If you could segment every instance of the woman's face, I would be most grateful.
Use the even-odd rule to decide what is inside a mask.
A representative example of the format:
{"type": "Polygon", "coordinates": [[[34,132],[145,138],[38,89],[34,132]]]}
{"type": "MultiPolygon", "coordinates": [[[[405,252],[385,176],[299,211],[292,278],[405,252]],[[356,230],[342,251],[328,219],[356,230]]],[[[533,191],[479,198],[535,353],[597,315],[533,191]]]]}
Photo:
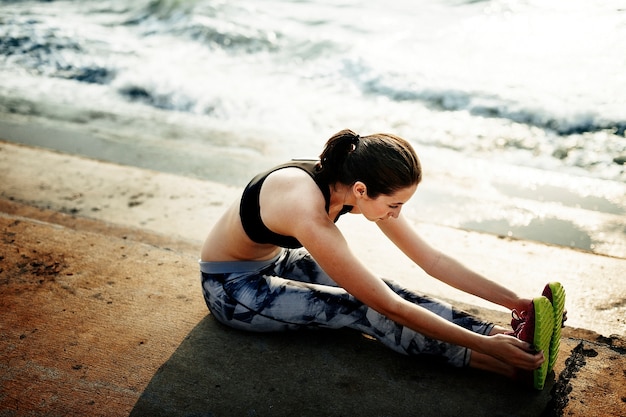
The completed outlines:
{"type": "Polygon", "coordinates": [[[404,204],[411,198],[417,189],[417,185],[413,185],[399,190],[391,195],[382,194],[375,198],[368,197],[366,192],[359,193],[357,199],[357,206],[360,211],[368,220],[376,222],[398,217],[404,204]]]}

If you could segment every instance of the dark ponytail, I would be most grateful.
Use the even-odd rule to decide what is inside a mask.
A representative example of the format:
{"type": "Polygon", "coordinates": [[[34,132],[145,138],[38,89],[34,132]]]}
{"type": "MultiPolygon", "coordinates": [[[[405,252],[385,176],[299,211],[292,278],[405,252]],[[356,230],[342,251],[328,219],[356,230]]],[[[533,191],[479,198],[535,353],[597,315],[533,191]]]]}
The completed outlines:
{"type": "Polygon", "coordinates": [[[346,129],[335,134],[328,140],[320,158],[318,173],[318,177],[328,184],[334,184],[338,182],[347,185],[352,185],[358,180],[366,184],[368,197],[375,198],[382,194],[389,195],[403,188],[418,184],[421,180],[421,166],[418,158],[413,148],[406,140],[394,135],[381,133],[362,137],[350,130],[346,129]]]}

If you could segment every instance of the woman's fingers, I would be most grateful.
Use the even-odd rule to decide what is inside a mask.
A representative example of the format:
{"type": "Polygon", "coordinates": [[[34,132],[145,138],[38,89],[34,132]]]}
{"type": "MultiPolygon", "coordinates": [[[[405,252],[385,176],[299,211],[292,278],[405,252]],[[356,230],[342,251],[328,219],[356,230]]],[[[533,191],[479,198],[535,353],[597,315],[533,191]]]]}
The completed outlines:
{"type": "Polygon", "coordinates": [[[499,334],[492,336],[497,343],[498,354],[495,356],[514,367],[527,370],[533,370],[539,368],[545,360],[544,352],[536,352],[530,343],[528,343],[510,335],[499,334]]]}

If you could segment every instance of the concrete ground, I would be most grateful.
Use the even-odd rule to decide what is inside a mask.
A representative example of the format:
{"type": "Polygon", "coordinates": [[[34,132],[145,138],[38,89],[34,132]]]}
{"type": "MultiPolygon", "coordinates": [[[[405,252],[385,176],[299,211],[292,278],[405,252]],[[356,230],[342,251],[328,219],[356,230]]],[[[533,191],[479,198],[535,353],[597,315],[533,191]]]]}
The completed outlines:
{"type": "MultiPolygon", "coordinates": [[[[172,230],[188,230],[184,219],[169,231],[152,226],[176,211],[166,203],[179,204],[187,192],[188,180],[169,177],[180,197],[159,199],[157,189],[131,194],[128,184],[146,182],[166,187],[162,176],[2,143],[0,150],[0,301],[0,416],[457,416],[626,416],[626,343],[617,318],[614,336],[593,326],[564,328],[559,360],[543,391],[529,390],[503,378],[477,371],[450,369],[432,361],[408,359],[381,347],[378,343],[351,332],[322,331],[281,334],[249,334],[228,329],[216,323],[208,313],[201,296],[197,268],[198,240],[172,230]],[[69,178],[59,193],[57,178],[68,178],[70,165],[91,182],[89,190],[69,178]],[[108,204],[84,197],[96,189],[107,196],[108,204]],[[156,202],[160,204],[138,216],[136,210],[156,202]],[[35,174],[21,171],[26,164],[35,174]]],[[[514,265],[536,261],[538,255],[560,257],[559,272],[565,278],[579,274],[581,265],[588,265],[599,281],[626,271],[626,260],[539,245],[465,234],[456,241],[478,240],[514,265]],[[523,247],[522,258],[511,254],[523,247]]],[[[509,320],[504,312],[468,303],[449,294],[456,304],[488,319],[504,324],[509,320]]],[[[572,309],[580,290],[567,284],[570,321],[587,311],[572,309]]],[[[202,191],[207,205],[217,210],[225,198],[202,191]]]]}

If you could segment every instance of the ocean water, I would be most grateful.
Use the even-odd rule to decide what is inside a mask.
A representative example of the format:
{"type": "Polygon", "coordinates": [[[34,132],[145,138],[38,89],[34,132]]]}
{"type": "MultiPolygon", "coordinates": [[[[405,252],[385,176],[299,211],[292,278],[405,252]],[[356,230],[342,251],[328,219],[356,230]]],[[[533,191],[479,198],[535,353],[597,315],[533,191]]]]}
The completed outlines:
{"type": "Polygon", "coordinates": [[[346,127],[364,134],[382,131],[396,133],[412,141],[422,158],[426,178],[406,214],[417,220],[567,246],[626,258],[626,4],[621,0],[410,0],[383,1],[369,0],[240,0],[235,2],[204,0],[154,0],[0,1],[0,138],[118,162],[243,186],[255,172],[287,158],[318,155],[327,137],[346,127]]]}

